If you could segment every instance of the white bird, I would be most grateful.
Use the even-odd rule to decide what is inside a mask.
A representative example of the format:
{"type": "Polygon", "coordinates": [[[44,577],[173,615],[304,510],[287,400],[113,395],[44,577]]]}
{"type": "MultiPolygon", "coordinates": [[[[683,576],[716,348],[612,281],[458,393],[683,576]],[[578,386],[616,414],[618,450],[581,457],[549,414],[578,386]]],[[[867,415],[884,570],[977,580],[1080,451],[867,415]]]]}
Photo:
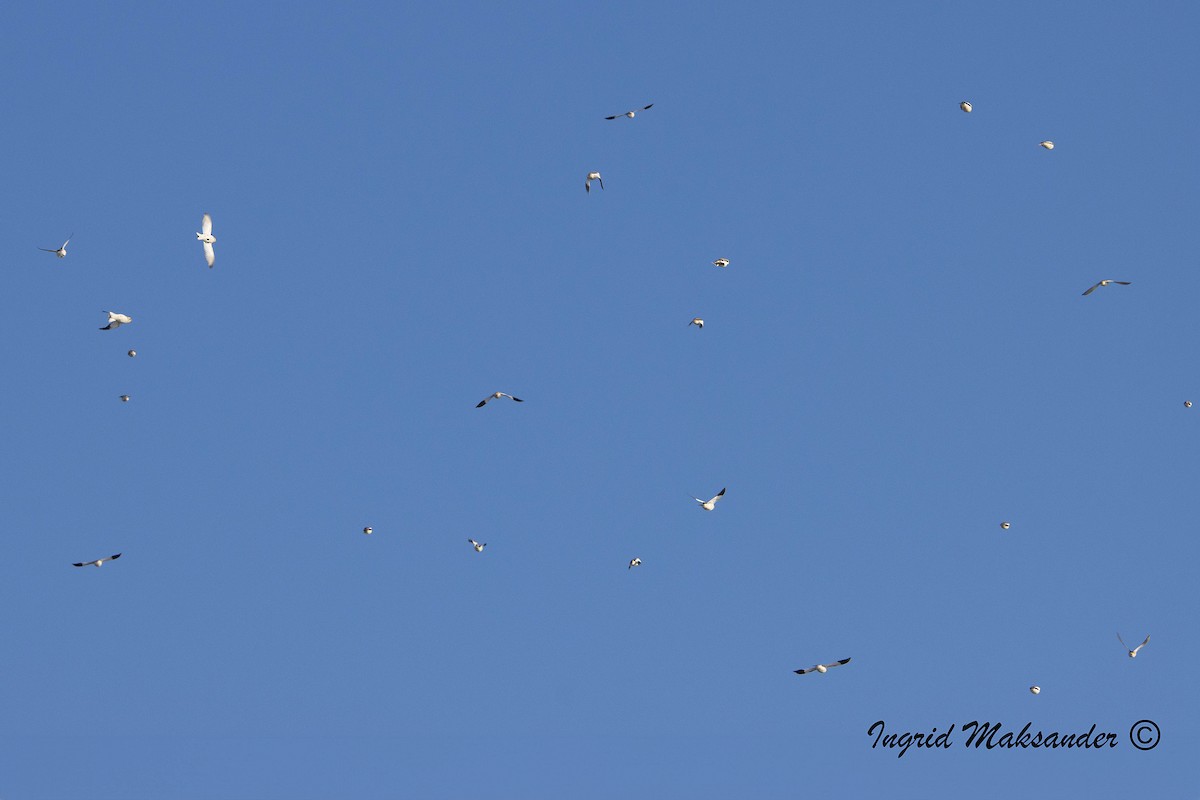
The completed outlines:
{"type": "Polygon", "coordinates": [[[1039,145],[1045,149],[1049,150],[1053,150],[1055,145],[1052,141],[1047,140],[1039,143],[1039,145]]]}
{"type": "Polygon", "coordinates": [[[1125,644],[1119,633],[1117,635],[1120,642],[1126,649],[1130,658],[1135,658],[1138,652],[1141,649],[1148,644],[1150,638],[1149,634],[1142,643],[1133,649],[1129,649],[1127,644],[1125,644]]]}
{"type": "Polygon", "coordinates": [[[634,567],[641,566],[642,562],[640,558],[635,557],[629,562],[628,569],[632,569],[634,567]]]}
{"type": "Polygon", "coordinates": [[[204,252],[207,263],[210,268],[214,266],[215,256],[213,245],[217,240],[212,234],[212,220],[210,215],[206,213],[202,217],[202,231],[196,233],[197,239],[203,243],[204,252]]]}
{"type": "Polygon", "coordinates": [[[1186,409],[1187,408],[1191,408],[1192,406],[1192,401],[1188,400],[1185,400],[1184,404],[1186,409]]]}
{"type": "Polygon", "coordinates": [[[831,668],[841,665],[843,665],[851,661],[851,658],[847,658],[828,664],[818,664],[806,669],[802,669],[794,670],[795,673],[799,675],[807,674],[815,671],[824,674],[831,668]]]}
{"type": "MultiPolygon", "coordinates": [[[[639,109],[630,110],[621,114],[605,117],[606,120],[614,120],[620,117],[626,117],[632,119],[634,118],[637,110],[639,109]]],[[[641,108],[642,111],[650,109],[653,105],[652,103],[641,108]]]]}
{"type": "Polygon", "coordinates": [[[731,262],[726,258],[719,258],[712,263],[718,267],[724,268],[728,267],[731,262]]]}
{"type": "Polygon", "coordinates": [[[1120,281],[1111,279],[1107,279],[1101,281],[1087,289],[1081,296],[1088,296],[1098,288],[1110,286],[1110,284],[1127,285],[1131,285],[1131,282],[1127,281],[1120,281]]]}
{"type": "Polygon", "coordinates": [[[972,104],[967,101],[963,101],[959,104],[962,111],[969,113],[972,111],[972,104]]]}
{"type": "Polygon", "coordinates": [[[1000,523],[1000,527],[1004,530],[1008,530],[1011,526],[1009,522],[1007,521],[1003,521],[1000,523]]]}
{"type": "Polygon", "coordinates": [[[100,567],[103,563],[117,559],[121,556],[121,553],[117,553],[107,558],[103,558],[88,562],[74,563],[73,566],[78,567],[93,566],[100,567]]]}
{"type": "Polygon", "coordinates": [[[722,490],[710,499],[706,501],[700,499],[694,496],[691,497],[698,502],[702,509],[709,511],[714,510],[716,502],[722,498],[726,490],[724,487],[722,490]]]}
{"type": "Polygon", "coordinates": [[[697,317],[691,320],[688,325],[696,325],[700,329],[702,329],[704,325],[704,319],[697,317]]]}
{"type": "Polygon", "coordinates": [[[1041,690],[1040,686],[1034,685],[1029,689],[1032,694],[1037,695],[1039,694],[1041,690]]]}
{"type": "Polygon", "coordinates": [[[125,394],[124,394],[120,396],[120,400],[123,402],[127,402],[131,399],[129,395],[125,394]]]}
{"type": "Polygon", "coordinates": [[[599,181],[601,189],[604,189],[603,181],[600,173],[596,171],[588,173],[585,183],[585,191],[590,192],[590,185],[591,181],[595,180],[599,181]]]}
{"type": "Polygon", "coordinates": [[[107,311],[108,319],[108,324],[99,330],[110,330],[115,329],[124,324],[128,324],[132,322],[132,318],[124,314],[107,311]]]}
{"type": "Polygon", "coordinates": [[[363,534],[368,535],[369,535],[373,533],[373,528],[369,526],[363,528],[363,534]]]}
{"type": "Polygon", "coordinates": [[[67,254],[67,245],[74,234],[64,242],[60,248],[56,249],[37,248],[40,250],[56,254],[60,258],[64,258],[67,254]]]}
{"type": "Polygon", "coordinates": [[[508,397],[516,402],[525,402],[522,400],[512,395],[503,392],[497,391],[484,399],[477,404],[476,408],[482,408],[485,404],[494,399],[498,399],[504,397],[508,397]]]}
{"type": "Polygon", "coordinates": [[[130,349],[127,353],[128,356],[132,358],[132,357],[136,357],[137,353],[136,350],[135,350],[130,349]]]}
{"type": "Polygon", "coordinates": [[[476,552],[481,553],[483,552],[485,547],[486,547],[486,543],[479,543],[472,539],[467,540],[473,547],[476,552]]]}

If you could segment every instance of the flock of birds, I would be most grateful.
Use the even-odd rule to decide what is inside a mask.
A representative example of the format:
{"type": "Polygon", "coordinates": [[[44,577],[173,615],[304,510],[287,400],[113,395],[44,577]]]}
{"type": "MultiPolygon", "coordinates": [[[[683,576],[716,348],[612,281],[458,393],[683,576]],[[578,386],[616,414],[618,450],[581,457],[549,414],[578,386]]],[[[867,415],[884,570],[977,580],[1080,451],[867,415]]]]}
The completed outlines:
{"type": "MultiPolygon", "coordinates": [[[[211,269],[215,262],[214,246],[216,239],[212,233],[213,223],[210,214],[203,213],[200,232],[196,232],[197,240],[201,242],[206,263],[211,269]]],[[[133,323],[133,318],[126,314],[106,310],[107,324],[99,329],[109,331],[133,323]]],[[[825,674],[829,669],[850,663],[851,657],[824,664],[819,663],[810,667],[794,670],[795,674],[802,675],[814,672],[825,674]]],[[[712,513],[727,491],[723,488],[708,500],[691,496],[702,510],[712,513]]],[[[494,391],[477,404],[475,408],[482,408],[491,401],[507,398],[517,403],[525,402],[520,398],[502,391],[494,391]]],[[[1129,286],[1131,281],[1102,279],[1081,294],[1088,297],[1097,289],[1114,285],[1129,286]]],[[[638,112],[651,109],[655,104],[651,103],[639,108],[605,117],[605,120],[634,119],[638,112]]],[[[117,553],[108,557],[72,564],[76,567],[94,566],[99,568],[105,563],[120,558],[122,554],[117,553]]],[[[588,171],[585,181],[585,192],[590,193],[592,181],[596,181],[603,191],[604,185],[600,171],[588,171]]],[[[1140,650],[1151,640],[1149,634],[1137,648],[1130,649],[1118,632],[1117,637],[1130,658],[1135,658],[1140,650]]],[[[64,259],[73,234],[59,248],[37,248],[64,259]]],[[[483,553],[487,545],[471,538],[468,542],[476,553],[483,553]]],[[[723,256],[712,262],[715,267],[727,268],[732,262],[723,256]]],[[[706,321],[695,316],[688,324],[702,330],[706,321]]],[[[973,109],[971,102],[963,101],[958,105],[962,111],[969,114],[973,109]]],[[[634,557],[629,561],[627,569],[642,566],[641,557],[634,557]]],[[[1051,140],[1042,140],[1038,145],[1047,150],[1053,150],[1055,146],[1051,140]]],[[[1033,685],[1028,690],[1035,695],[1041,694],[1041,686],[1033,685]]],[[[999,525],[1004,531],[1011,528],[1011,522],[1003,521],[999,525]]],[[[367,535],[373,534],[373,527],[367,526],[361,531],[367,535]]],[[[119,399],[126,403],[132,398],[124,393],[119,399]]],[[[132,349],[126,353],[130,358],[138,354],[132,349]]],[[[1192,402],[1188,400],[1184,402],[1186,408],[1192,408],[1192,402]]]]}

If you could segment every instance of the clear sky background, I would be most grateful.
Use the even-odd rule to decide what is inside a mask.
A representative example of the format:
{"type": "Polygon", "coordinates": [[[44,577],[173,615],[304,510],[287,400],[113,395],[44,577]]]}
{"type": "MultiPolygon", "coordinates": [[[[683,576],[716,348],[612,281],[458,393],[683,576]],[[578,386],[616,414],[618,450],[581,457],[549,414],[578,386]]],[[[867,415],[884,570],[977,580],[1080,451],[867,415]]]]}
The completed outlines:
{"type": "Polygon", "coordinates": [[[1198,784],[1196,589],[1200,380],[1196,364],[1199,12],[1194,3],[646,3],[15,4],[0,27],[4,145],[0,256],[6,313],[0,713],[0,798],[661,798],[1194,796],[1198,784]],[[872,751],[867,728],[881,718],[894,733],[990,719],[1012,729],[1116,731],[1111,751],[965,751],[872,751]],[[1128,728],[1143,717],[1159,723],[1163,743],[1146,753],[1129,745],[1128,728]],[[217,264],[209,271],[194,235],[204,211],[214,215],[217,264]],[[107,309],[131,314],[133,325],[99,333],[107,309]],[[799,677],[791,670],[847,657],[849,666],[799,677]],[[97,571],[69,565],[119,552],[124,558],[97,571]],[[729,491],[712,514],[694,504],[725,486],[729,491]],[[1131,661],[1117,634],[1150,645],[1131,661]],[[526,400],[473,405],[497,389],[526,400]],[[589,170],[603,173],[606,190],[582,191],[589,170]],[[42,252],[74,234],[64,261],[42,252]],[[1133,284],[1079,294],[1103,277],[1133,284]],[[636,120],[602,118],[653,102],[636,120]]]}

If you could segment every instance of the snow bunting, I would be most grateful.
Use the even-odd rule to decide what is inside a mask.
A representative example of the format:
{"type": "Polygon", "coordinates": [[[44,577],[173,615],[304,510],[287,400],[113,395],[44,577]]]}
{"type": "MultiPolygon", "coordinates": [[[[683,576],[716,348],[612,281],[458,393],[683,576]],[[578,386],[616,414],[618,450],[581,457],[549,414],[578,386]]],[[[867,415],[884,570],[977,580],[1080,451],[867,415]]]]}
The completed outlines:
{"type": "Polygon", "coordinates": [[[107,558],[103,558],[88,562],[74,563],[73,566],[78,567],[93,566],[100,567],[105,562],[118,559],[121,555],[121,553],[117,553],[107,558]]]}
{"type": "Polygon", "coordinates": [[[818,664],[806,669],[802,669],[794,670],[795,673],[799,675],[807,674],[815,671],[824,674],[831,668],[848,663],[851,659],[847,658],[828,664],[818,664]]]}
{"type": "Polygon", "coordinates": [[[53,253],[60,258],[64,258],[67,254],[67,245],[74,234],[70,237],[57,249],[37,248],[40,250],[53,253]]]}
{"type": "Polygon", "coordinates": [[[202,242],[206,261],[209,267],[212,268],[215,260],[214,246],[216,239],[212,234],[212,220],[210,215],[206,213],[202,217],[202,231],[196,233],[197,239],[202,242]]]}

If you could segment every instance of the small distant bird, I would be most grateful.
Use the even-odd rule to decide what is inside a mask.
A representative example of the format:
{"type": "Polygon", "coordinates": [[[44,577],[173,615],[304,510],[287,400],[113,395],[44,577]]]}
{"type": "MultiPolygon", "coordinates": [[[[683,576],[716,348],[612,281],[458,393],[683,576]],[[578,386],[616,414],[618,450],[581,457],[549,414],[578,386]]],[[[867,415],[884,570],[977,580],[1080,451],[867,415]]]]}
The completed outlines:
{"type": "Polygon", "coordinates": [[[1004,530],[1008,530],[1011,526],[1009,522],[1007,521],[1003,521],[1000,523],[1000,527],[1004,530]]]}
{"type": "Polygon", "coordinates": [[[115,329],[124,324],[128,324],[132,322],[132,318],[124,314],[107,311],[108,319],[108,324],[99,330],[110,330],[115,329]]]}
{"type": "Polygon", "coordinates": [[[972,104],[967,101],[963,101],[959,104],[962,111],[969,113],[972,111],[972,104]]]}
{"type": "Polygon", "coordinates": [[[363,528],[363,534],[368,535],[369,535],[373,533],[373,528],[369,526],[363,528]]]}
{"type": "Polygon", "coordinates": [[[202,242],[206,261],[210,268],[214,266],[215,256],[213,245],[217,240],[212,234],[212,220],[210,215],[206,213],[202,217],[202,231],[196,233],[197,239],[202,242]]]}
{"type": "Polygon", "coordinates": [[[614,120],[620,117],[626,117],[632,119],[634,118],[637,110],[648,110],[653,107],[653,103],[645,106],[640,109],[630,110],[621,114],[605,117],[606,120],[614,120]]]}
{"type": "Polygon", "coordinates": [[[713,262],[714,265],[721,268],[726,268],[731,263],[729,259],[723,258],[719,258],[713,262]]]}
{"type": "Polygon", "coordinates": [[[704,326],[704,319],[697,317],[691,320],[688,325],[696,325],[701,330],[704,326]]]}
{"type": "Polygon", "coordinates": [[[1053,150],[1055,145],[1052,141],[1047,140],[1039,143],[1039,145],[1045,149],[1049,150],[1053,150]]]}
{"type": "Polygon", "coordinates": [[[719,499],[721,499],[725,493],[726,489],[724,487],[722,490],[710,499],[706,501],[700,499],[694,496],[691,497],[698,502],[702,509],[709,511],[714,510],[715,506],[719,499]]]}
{"type": "Polygon", "coordinates": [[[1040,686],[1034,685],[1029,689],[1031,693],[1035,695],[1039,694],[1041,690],[1040,686]]]}
{"type": "Polygon", "coordinates": [[[851,657],[828,664],[818,664],[806,669],[802,669],[794,670],[795,673],[799,675],[807,674],[815,671],[824,674],[831,668],[851,662],[851,657]]]}
{"type": "Polygon", "coordinates": [[[53,253],[60,258],[64,258],[67,254],[67,245],[74,234],[64,242],[60,248],[56,249],[37,248],[40,250],[53,253]]]}
{"type": "Polygon", "coordinates": [[[479,543],[472,539],[467,540],[473,547],[476,552],[481,553],[483,552],[485,547],[486,547],[486,543],[479,543]]]}
{"type": "Polygon", "coordinates": [[[599,181],[601,189],[604,190],[604,185],[600,172],[588,172],[585,184],[585,191],[590,192],[590,185],[591,181],[595,180],[599,181]]]}
{"type": "Polygon", "coordinates": [[[135,350],[130,349],[127,353],[128,356],[132,358],[132,357],[136,357],[137,353],[136,350],[135,350]]]}
{"type": "Polygon", "coordinates": [[[498,399],[504,397],[508,397],[516,402],[524,402],[521,399],[506,393],[497,391],[484,399],[477,404],[476,408],[482,408],[485,404],[494,399],[498,399]]]}
{"type": "Polygon", "coordinates": [[[1081,296],[1088,296],[1098,288],[1110,286],[1110,284],[1127,285],[1131,285],[1131,282],[1127,281],[1120,281],[1111,279],[1107,279],[1101,281],[1087,289],[1081,296]]]}
{"type": "Polygon", "coordinates": [[[1192,401],[1188,400],[1185,400],[1184,404],[1186,409],[1187,408],[1191,408],[1192,406],[1192,401]]]}
{"type": "Polygon", "coordinates": [[[1130,658],[1135,658],[1140,650],[1148,644],[1150,637],[1149,634],[1142,643],[1133,649],[1129,649],[1127,644],[1125,644],[1119,633],[1117,635],[1120,642],[1126,649],[1130,658]]]}
{"type": "Polygon", "coordinates": [[[73,566],[78,567],[93,566],[100,567],[105,562],[118,559],[121,555],[121,553],[117,553],[107,558],[103,558],[88,562],[74,563],[73,566]]]}
{"type": "Polygon", "coordinates": [[[123,402],[127,402],[131,399],[129,395],[125,394],[124,394],[120,396],[120,400],[123,402]]]}
{"type": "Polygon", "coordinates": [[[642,559],[634,557],[629,563],[628,569],[642,565],[642,559]]]}

